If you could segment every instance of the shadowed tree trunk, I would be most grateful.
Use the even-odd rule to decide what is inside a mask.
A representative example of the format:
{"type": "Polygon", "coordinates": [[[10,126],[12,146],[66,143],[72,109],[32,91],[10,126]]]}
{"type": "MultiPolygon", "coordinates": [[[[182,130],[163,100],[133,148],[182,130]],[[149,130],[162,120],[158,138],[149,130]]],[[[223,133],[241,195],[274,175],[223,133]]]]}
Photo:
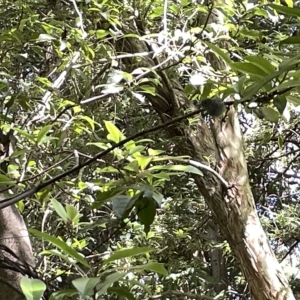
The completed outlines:
{"type": "MultiPolygon", "coordinates": [[[[253,299],[262,300],[273,300],[294,299],[287,280],[270,246],[266,235],[262,227],[256,211],[253,197],[249,183],[248,172],[243,150],[243,142],[240,127],[235,109],[231,106],[224,122],[217,118],[213,118],[208,126],[204,119],[200,116],[197,125],[176,124],[167,129],[172,136],[181,137],[181,155],[188,154],[195,160],[207,165],[205,157],[209,157],[213,167],[218,167],[220,174],[229,184],[232,188],[225,187],[212,173],[203,171],[205,177],[195,176],[195,181],[208,206],[212,211],[215,223],[218,224],[223,235],[228,241],[239,262],[248,283],[250,292],[253,299]]],[[[183,89],[176,77],[176,72],[167,74],[156,67],[155,70],[159,76],[160,85],[156,85],[156,95],[148,95],[148,99],[163,121],[176,117],[184,111],[188,111],[196,109],[183,93],[183,89]]],[[[121,39],[116,46],[117,53],[135,53],[151,51],[146,43],[138,39],[132,37],[121,39]]],[[[137,62],[133,59],[124,59],[123,63],[127,72],[139,67],[153,68],[162,62],[157,60],[146,57],[137,62]]],[[[223,63],[218,62],[214,55],[210,53],[210,61],[215,70],[226,67],[223,63]]],[[[121,30],[126,34],[132,33],[139,34],[145,30],[132,26],[121,30]]],[[[213,13],[211,18],[218,19],[218,13],[213,13]]],[[[147,73],[149,77],[155,77],[151,73],[147,73]]]]}
{"type": "MultiPolygon", "coordinates": [[[[217,248],[210,251],[211,266],[212,272],[212,276],[217,280],[215,284],[214,285],[214,290],[218,293],[219,293],[226,288],[227,274],[225,262],[222,249],[217,248]]],[[[208,229],[208,234],[212,241],[217,242],[215,243],[220,242],[220,237],[217,232],[216,229],[209,226],[208,229]]]]}
{"type": "MultiPolygon", "coordinates": [[[[16,289],[20,291],[19,282],[22,276],[22,274],[16,270],[15,262],[21,263],[25,262],[33,266],[34,262],[32,251],[27,229],[22,217],[17,209],[14,205],[1,210],[0,211],[0,286],[0,299],[19,300],[24,299],[24,296],[16,291],[16,289]],[[16,259],[6,251],[5,252],[6,247],[16,254],[19,259],[16,259]],[[11,266],[11,269],[7,268],[11,266]]],[[[2,174],[7,174],[8,157],[12,154],[10,136],[9,134],[4,134],[0,131],[0,156],[2,162],[0,166],[2,174]]],[[[4,194],[0,194],[0,201],[6,198],[4,194]]],[[[1,189],[4,189],[3,185],[1,189]]]]}

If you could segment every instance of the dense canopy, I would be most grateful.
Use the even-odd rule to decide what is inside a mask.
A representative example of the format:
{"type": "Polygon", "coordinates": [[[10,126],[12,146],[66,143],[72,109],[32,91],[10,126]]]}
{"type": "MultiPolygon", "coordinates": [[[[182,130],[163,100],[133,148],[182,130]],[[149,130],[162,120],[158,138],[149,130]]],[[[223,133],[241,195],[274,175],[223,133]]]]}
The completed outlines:
{"type": "Polygon", "coordinates": [[[193,1],[159,0],[101,1],[91,0],[5,1],[0,3],[0,181],[0,254],[0,289],[4,299],[240,299],[296,299],[300,296],[299,251],[299,173],[300,142],[299,119],[300,1],[193,1]]]}

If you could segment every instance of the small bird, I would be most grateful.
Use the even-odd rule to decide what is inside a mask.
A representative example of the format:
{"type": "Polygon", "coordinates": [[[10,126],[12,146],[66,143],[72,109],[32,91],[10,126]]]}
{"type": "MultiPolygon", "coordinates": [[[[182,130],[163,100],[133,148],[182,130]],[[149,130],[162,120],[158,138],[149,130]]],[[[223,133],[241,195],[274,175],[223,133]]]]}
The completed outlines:
{"type": "Polygon", "coordinates": [[[220,117],[224,115],[227,110],[227,107],[225,103],[220,99],[215,98],[209,99],[205,99],[200,102],[200,108],[204,108],[203,109],[204,112],[212,117],[220,117]]]}

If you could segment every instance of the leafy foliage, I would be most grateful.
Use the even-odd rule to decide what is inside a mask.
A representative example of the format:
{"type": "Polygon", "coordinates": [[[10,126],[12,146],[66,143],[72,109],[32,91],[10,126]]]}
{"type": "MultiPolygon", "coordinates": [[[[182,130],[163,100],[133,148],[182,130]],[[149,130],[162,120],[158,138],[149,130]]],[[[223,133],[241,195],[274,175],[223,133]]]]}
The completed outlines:
{"type": "MultiPolygon", "coordinates": [[[[299,81],[299,42],[297,22],[300,15],[298,7],[293,7],[293,2],[253,4],[235,1],[205,5],[188,1],[170,2],[166,8],[163,1],[55,1],[15,1],[7,5],[1,4],[1,73],[0,91],[1,103],[0,124],[2,133],[13,133],[13,151],[10,161],[0,162],[8,165],[6,174],[0,174],[0,186],[7,187],[15,194],[27,190],[93,158],[100,151],[109,149],[113,145],[138,132],[156,126],[160,121],[147,101],[147,97],[155,96],[161,83],[158,72],[164,70],[170,78],[177,77],[190,101],[197,101],[210,97],[234,97],[238,106],[240,122],[243,130],[251,185],[256,202],[273,214],[261,218],[277,255],[287,265],[293,290],[299,293],[299,276],[286,258],[291,255],[297,260],[299,256],[299,181],[299,81]],[[140,53],[120,53],[116,51],[118,44],[126,43],[127,38],[146,41],[153,48],[141,49],[140,53]],[[223,12],[224,25],[206,22],[214,9],[223,12]],[[150,69],[140,64],[141,57],[158,57],[160,62],[150,69]],[[230,66],[225,70],[216,72],[210,57],[217,57],[230,66]],[[273,206],[267,201],[271,194],[278,198],[273,206]]],[[[212,262],[210,254],[217,249],[222,249],[227,271],[227,284],[232,290],[219,290],[219,297],[232,299],[235,292],[245,300],[249,295],[245,291],[246,283],[226,242],[221,239],[212,240],[208,229],[214,228],[209,211],[195,186],[191,173],[203,176],[202,171],[175,161],[183,158],[178,156],[177,148],[181,141],[170,137],[162,130],[139,140],[131,140],[100,159],[42,189],[29,199],[24,199],[17,204],[29,226],[36,256],[45,258],[37,267],[51,294],[51,300],[74,298],[90,299],[109,295],[115,299],[142,299],[156,295],[193,298],[200,294],[208,298],[216,296],[217,279],[211,274],[212,262]]],[[[28,299],[39,299],[45,288],[41,281],[23,278],[20,286],[28,299]]],[[[9,197],[8,189],[3,189],[9,197]]]]}

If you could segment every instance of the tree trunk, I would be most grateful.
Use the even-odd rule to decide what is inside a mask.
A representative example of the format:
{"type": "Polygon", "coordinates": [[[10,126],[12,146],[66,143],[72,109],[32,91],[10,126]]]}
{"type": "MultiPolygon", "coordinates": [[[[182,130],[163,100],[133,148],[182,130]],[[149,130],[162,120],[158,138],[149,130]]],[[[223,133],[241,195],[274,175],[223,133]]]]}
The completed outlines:
{"type": "MultiPolygon", "coordinates": [[[[227,273],[225,262],[222,249],[218,248],[210,251],[211,266],[212,272],[212,276],[216,279],[216,283],[214,285],[214,289],[218,295],[222,290],[226,289],[227,273]]],[[[220,242],[220,237],[217,232],[216,229],[209,226],[208,229],[208,234],[212,241],[217,242],[215,243],[220,242]]]]}
{"type": "MultiPolygon", "coordinates": [[[[204,177],[195,176],[195,181],[207,204],[213,213],[214,221],[218,224],[223,235],[228,241],[240,264],[249,286],[251,296],[257,300],[290,300],[294,299],[286,277],[271,248],[256,212],[254,201],[250,188],[246,162],[243,151],[243,145],[240,127],[235,109],[230,107],[225,121],[213,118],[209,128],[201,115],[196,126],[180,124],[172,126],[167,129],[171,135],[181,137],[181,155],[189,154],[194,160],[207,164],[205,157],[209,157],[212,165],[219,166],[221,175],[233,188],[226,188],[212,173],[203,171],[204,177]]],[[[183,89],[176,77],[169,77],[171,72],[166,73],[155,68],[160,77],[160,85],[156,85],[156,95],[148,95],[148,99],[163,121],[177,116],[183,111],[191,111],[195,108],[183,93],[183,89]]],[[[117,52],[124,53],[139,53],[151,50],[143,41],[131,37],[122,39],[116,45],[117,52]]],[[[137,63],[132,59],[123,59],[127,73],[138,67],[152,68],[162,62],[148,58],[143,58],[137,63]]],[[[139,30],[133,25],[129,28],[121,28],[125,34],[134,33],[139,34],[139,30]]],[[[217,13],[212,16],[217,17],[217,13]]]]}
{"type": "MultiPolygon", "coordinates": [[[[28,264],[34,267],[34,260],[33,256],[27,228],[18,210],[15,206],[11,206],[4,209],[0,210],[0,288],[1,294],[0,299],[20,300],[24,298],[19,286],[19,282],[22,276],[22,274],[17,271],[11,270],[6,267],[10,266],[13,270],[16,266],[14,264],[15,262],[28,264]],[[17,255],[18,259],[15,258],[6,251],[5,252],[6,247],[12,251],[13,253],[17,255]],[[20,291],[19,294],[16,290],[20,291]]],[[[10,134],[6,135],[0,132],[0,152],[1,160],[10,157],[11,153],[10,134]]],[[[5,174],[7,171],[7,161],[0,164],[1,171],[5,174]]],[[[6,198],[4,194],[0,194],[0,201],[6,198]]]]}

